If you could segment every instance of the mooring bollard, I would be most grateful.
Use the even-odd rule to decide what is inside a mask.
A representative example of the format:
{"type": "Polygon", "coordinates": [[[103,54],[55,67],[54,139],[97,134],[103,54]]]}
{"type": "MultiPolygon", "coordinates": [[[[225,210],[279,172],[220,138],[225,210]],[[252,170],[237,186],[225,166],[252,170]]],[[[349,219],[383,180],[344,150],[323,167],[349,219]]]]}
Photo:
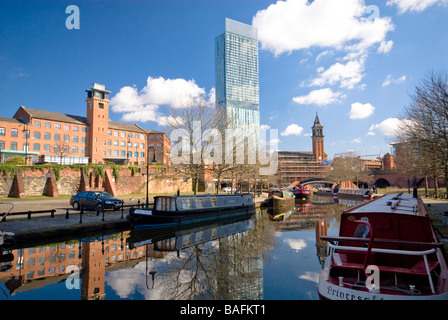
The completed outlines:
{"type": "Polygon", "coordinates": [[[69,209],[66,209],[65,219],[69,219],[69,209]]]}
{"type": "Polygon", "coordinates": [[[122,200],[121,213],[121,219],[123,219],[124,211],[124,200],[122,200]]]}

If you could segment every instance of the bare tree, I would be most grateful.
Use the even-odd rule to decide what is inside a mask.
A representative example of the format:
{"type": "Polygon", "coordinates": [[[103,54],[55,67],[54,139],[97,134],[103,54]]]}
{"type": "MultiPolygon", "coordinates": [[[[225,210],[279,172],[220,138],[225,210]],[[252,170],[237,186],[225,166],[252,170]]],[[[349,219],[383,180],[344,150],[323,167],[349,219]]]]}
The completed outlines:
{"type": "Polygon", "coordinates": [[[170,115],[167,119],[167,133],[170,137],[172,145],[171,156],[171,161],[173,165],[177,169],[179,173],[192,178],[193,190],[194,194],[198,193],[199,183],[205,172],[205,165],[210,166],[215,163],[219,163],[220,154],[221,138],[219,128],[222,128],[223,116],[221,112],[214,107],[209,105],[204,101],[195,101],[181,108],[171,108],[170,115]]]}
{"type": "Polygon", "coordinates": [[[367,172],[363,170],[362,161],[360,157],[353,154],[334,158],[332,163],[331,168],[327,175],[327,179],[332,180],[340,184],[345,181],[349,181],[354,182],[358,186],[360,182],[370,182],[371,176],[367,172]]]}
{"type": "MultiPolygon", "coordinates": [[[[437,178],[442,175],[448,182],[448,73],[444,72],[436,73],[432,72],[427,75],[415,89],[415,93],[411,97],[411,103],[404,109],[404,118],[406,119],[400,127],[397,139],[400,141],[409,143],[412,148],[414,162],[418,169],[419,173],[426,175],[430,172],[434,181],[436,188],[436,195],[438,191],[437,178]]],[[[446,191],[448,194],[448,184],[446,184],[446,191]]]]}

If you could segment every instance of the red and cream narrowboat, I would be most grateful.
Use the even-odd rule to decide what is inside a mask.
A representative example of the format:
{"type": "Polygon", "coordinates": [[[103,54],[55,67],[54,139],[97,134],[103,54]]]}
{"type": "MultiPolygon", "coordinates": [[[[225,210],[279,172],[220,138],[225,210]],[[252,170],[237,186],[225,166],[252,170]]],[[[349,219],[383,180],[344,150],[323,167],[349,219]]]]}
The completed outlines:
{"type": "Polygon", "coordinates": [[[320,298],[335,300],[369,300],[406,299],[423,300],[448,299],[448,270],[442,251],[442,245],[435,236],[431,223],[421,199],[414,198],[408,194],[394,194],[381,197],[344,211],[341,216],[339,236],[325,236],[320,239],[328,241],[329,255],[319,278],[318,290],[320,298]]]}

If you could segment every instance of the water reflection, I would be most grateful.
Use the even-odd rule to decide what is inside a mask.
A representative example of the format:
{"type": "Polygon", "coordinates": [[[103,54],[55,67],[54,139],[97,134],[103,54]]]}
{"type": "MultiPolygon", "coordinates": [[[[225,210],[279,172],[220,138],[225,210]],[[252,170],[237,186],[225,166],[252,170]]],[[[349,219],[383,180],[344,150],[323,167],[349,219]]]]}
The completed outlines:
{"type": "Polygon", "coordinates": [[[110,235],[96,235],[92,237],[23,247],[19,244],[5,248],[0,258],[0,299],[234,299],[317,299],[316,282],[327,253],[326,243],[320,241],[320,236],[338,232],[339,213],[348,206],[313,197],[313,202],[296,203],[296,207],[286,212],[258,211],[254,218],[243,220],[235,220],[198,227],[187,230],[158,233],[154,231],[124,231],[110,235]]]}

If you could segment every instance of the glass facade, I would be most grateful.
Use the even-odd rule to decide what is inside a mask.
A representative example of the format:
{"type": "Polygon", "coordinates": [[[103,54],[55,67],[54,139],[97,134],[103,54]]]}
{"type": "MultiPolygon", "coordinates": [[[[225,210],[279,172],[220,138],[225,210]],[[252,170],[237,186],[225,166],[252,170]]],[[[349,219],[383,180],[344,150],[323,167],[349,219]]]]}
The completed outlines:
{"type": "Polygon", "coordinates": [[[225,109],[229,127],[237,127],[244,130],[253,129],[256,135],[256,141],[258,141],[260,119],[259,108],[258,55],[258,50],[257,29],[249,25],[245,24],[226,18],[226,31],[215,38],[216,100],[216,106],[225,109]]]}

